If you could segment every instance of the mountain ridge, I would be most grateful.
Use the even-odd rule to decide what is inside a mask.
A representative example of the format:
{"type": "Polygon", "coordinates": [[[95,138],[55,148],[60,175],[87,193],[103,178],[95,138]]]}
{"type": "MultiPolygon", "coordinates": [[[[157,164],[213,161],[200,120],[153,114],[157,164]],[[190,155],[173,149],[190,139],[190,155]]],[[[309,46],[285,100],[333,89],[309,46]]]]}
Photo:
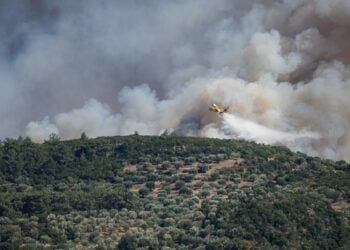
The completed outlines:
{"type": "Polygon", "coordinates": [[[349,227],[350,165],[344,161],[332,161],[308,156],[299,152],[295,153],[284,147],[258,144],[253,142],[177,136],[165,134],[161,136],[143,136],[136,134],[128,136],[102,137],[89,140],[84,133],[80,139],[61,141],[55,135],[42,144],[33,143],[29,138],[7,139],[1,142],[0,151],[0,242],[2,249],[25,248],[126,249],[206,249],[305,248],[346,248],[350,241],[349,227]]]}

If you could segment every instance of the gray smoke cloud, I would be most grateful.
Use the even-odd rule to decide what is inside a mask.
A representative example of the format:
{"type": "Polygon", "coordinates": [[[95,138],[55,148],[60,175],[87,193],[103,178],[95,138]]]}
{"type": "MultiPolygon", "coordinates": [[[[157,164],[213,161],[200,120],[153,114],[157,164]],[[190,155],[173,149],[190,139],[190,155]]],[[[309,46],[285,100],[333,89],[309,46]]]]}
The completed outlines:
{"type": "Polygon", "coordinates": [[[0,12],[0,115],[2,119],[0,126],[0,137],[27,135],[36,141],[43,141],[53,132],[66,139],[79,137],[83,131],[90,137],[121,134],[126,135],[137,131],[141,134],[160,134],[166,129],[180,134],[226,138],[241,138],[269,144],[284,144],[292,149],[327,158],[350,160],[350,109],[348,103],[350,91],[350,48],[348,44],[350,36],[350,2],[346,0],[262,0],[246,1],[242,0],[142,1],[64,1],[35,0],[31,1],[9,1],[2,1],[0,12]],[[229,106],[229,114],[220,115],[207,111],[211,102],[229,106]]]}

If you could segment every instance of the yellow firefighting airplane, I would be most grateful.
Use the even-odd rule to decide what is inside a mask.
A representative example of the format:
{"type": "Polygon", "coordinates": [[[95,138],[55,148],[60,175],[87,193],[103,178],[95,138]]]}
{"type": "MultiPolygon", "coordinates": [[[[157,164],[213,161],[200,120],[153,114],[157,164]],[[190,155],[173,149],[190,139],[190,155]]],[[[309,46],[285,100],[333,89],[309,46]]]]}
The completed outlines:
{"type": "Polygon", "coordinates": [[[218,105],[214,103],[215,104],[212,104],[209,108],[210,111],[216,112],[220,114],[221,114],[228,111],[228,107],[223,107],[223,108],[218,105]]]}

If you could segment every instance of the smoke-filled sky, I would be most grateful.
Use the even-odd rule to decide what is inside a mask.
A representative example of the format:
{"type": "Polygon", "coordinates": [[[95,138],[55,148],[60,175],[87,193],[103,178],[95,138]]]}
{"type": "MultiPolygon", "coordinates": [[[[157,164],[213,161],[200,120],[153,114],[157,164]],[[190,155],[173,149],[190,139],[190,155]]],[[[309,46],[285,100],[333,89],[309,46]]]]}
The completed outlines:
{"type": "Polygon", "coordinates": [[[90,137],[119,134],[124,135],[137,131],[141,134],[160,134],[166,129],[180,134],[226,138],[241,138],[269,144],[284,144],[292,149],[323,157],[350,160],[350,108],[348,100],[350,96],[350,4],[349,0],[184,0],[145,1],[137,0],[124,1],[66,0],[0,0],[0,138],[23,136],[29,136],[36,141],[41,141],[54,132],[64,139],[79,137],[83,131],[90,137]],[[229,114],[219,115],[208,111],[208,106],[215,102],[229,107],[229,114]]]}

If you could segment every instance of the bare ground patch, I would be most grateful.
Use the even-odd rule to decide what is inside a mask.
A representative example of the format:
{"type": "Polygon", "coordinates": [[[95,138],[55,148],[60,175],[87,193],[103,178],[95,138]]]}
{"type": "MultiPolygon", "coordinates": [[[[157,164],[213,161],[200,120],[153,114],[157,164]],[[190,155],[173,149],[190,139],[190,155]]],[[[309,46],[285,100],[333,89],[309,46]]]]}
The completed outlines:
{"type": "Polygon", "coordinates": [[[130,165],[126,165],[123,169],[124,172],[132,172],[137,171],[138,165],[128,164],[130,165]]]}
{"type": "Polygon", "coordinates": [[[348,208],[349,208],[349,204],[345,202],[339,201],[340,202],[335,202],[331,204],[332,209],[337,212],[342,212],[348,208]]]}

